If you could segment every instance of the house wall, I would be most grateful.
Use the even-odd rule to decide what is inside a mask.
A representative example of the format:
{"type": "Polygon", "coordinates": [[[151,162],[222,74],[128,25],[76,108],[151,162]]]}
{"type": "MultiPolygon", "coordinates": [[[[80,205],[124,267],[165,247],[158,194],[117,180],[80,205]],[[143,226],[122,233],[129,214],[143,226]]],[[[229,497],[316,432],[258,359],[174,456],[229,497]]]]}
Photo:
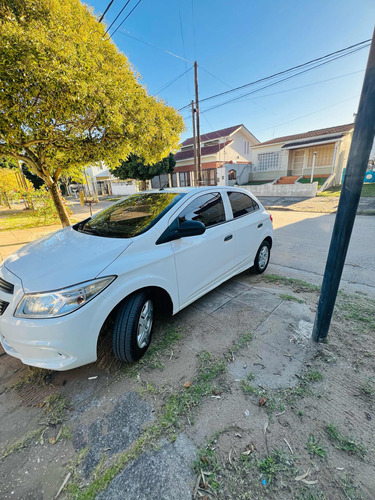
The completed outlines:
{"type": "Polygon", "coordinates": [[[287,175],[288,169],[289,153],[287,150],[283,150],[282,147],[285,143],[279,143],[274,145],[268,145],[260,147],[253,148],[253,166],[251,170],[250,177],[250,181],[274,180],[280,177],[287,175]],[[277,168],[267,169],[263,169],[260,163],[259,155],[263,154],[267,154],[268,153],[279,153],[279,160],[277,168]]]}
{"type": "Polygon", "coordinates": [[[252,165],[250,163],[244,164],[234,163],[230,163],[224,165],[217,169],[217,185],[224,186],[232,186],[236,184],[244,184],[248,183],[252,165]],[[236,179],[229,180],[228,175],[230,170],[235,170],[236,174],[236,179]]]}
{"type": "Polygon", "coordinates": [[[125,195],[129,195],[133,194],[137,192],[137,188],[136,183],[135,181],[128,182],[124,181],[125,182],[112,182],[111,187],[112,185],[112,193],[114,196],[125,195]]]}
{"type": "Polygon", "coordinates": [[[240,130],[228,138],[228,140],[234,140],[231,144],[227,146],[219,153],[221,157],[220,159],[225,161],[244,162],[248,163],[252,162],[253,156],[252,148],[252,144],[248,136],[244,134],[241,130],[240,130]],[[248,144],[245,150],[245,143],[249,143],[248,144]]]}

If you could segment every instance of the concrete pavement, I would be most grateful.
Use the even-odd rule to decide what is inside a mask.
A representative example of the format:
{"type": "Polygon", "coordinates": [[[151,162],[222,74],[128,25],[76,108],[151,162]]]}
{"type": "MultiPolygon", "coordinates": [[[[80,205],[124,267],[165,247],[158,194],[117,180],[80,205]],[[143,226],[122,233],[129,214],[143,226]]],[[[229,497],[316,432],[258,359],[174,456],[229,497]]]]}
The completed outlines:
{"type": "MultiPolygon", "coordinates": [[[[316,197],[312,198],[290,197],[259,197],[260,200],[265,207],[270,210],[294,211],[318,213],[336,213],[339,201],[339,196],[335,197],[316,197]]],[[[362,215],[375,215],[375,197],[368,197],[366,198],[361,198],[359,204],[357,214],[362,215]]]]}

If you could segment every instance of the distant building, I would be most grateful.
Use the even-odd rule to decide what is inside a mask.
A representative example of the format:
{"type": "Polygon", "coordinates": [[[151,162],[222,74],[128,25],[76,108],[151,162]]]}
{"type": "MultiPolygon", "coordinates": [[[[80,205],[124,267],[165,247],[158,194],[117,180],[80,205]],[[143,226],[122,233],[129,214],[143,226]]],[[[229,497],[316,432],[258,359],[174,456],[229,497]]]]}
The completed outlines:
{"type": "MultiPolygon", "coordinates": [[[[257,139],[245,126],[241,124],[201,135],[201,159],[203,182],[206,185],[226,185],[230,184],[248,182],[250,167],[252,160],[252,147],[260,142],[257,139]]],[[[194,152],[193,137],[187,139],[181,144],[181,148],[175,155],[176,164],[172,178],[172,185],[182,187],[194,185],[194,152]]]]}
{"type": "Polygon", "coordinates": [[[314,166],[314,177],[328,177],[335,174],[332,184],[340,184],[347,161],[353,133],[354,123],[343,125],[275,138],[253,146],[253,165],[250,180],[255,181],[265,180],[272,181],[281,177],[297,178],[301,176],[310,176],[314,166]]]}

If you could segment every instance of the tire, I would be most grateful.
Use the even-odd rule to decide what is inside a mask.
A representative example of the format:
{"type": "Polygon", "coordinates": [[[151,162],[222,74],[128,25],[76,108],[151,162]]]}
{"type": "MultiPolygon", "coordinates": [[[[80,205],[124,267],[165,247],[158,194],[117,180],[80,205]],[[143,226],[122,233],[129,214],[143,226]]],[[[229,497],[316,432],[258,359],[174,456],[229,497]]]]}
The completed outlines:
{"type": "Polygon", "coordinates": [[[266,269],[268,265],[270,257],[270,245],[265,239],[260,246],[256,255],[254,263],[254,269],[255,273],[260,274],[262,274],[266,269]]]}
{"type": "Polygon", "coordinates": [[[139,360],[145,353],[150,345],[154,316],[154,304],[149,294],[145,291],[141,291],[133,294],[125,299],[120,305],[114,321],[113,336],[112,344],[115,357],[124,362],[134,362],[139,360]]]}

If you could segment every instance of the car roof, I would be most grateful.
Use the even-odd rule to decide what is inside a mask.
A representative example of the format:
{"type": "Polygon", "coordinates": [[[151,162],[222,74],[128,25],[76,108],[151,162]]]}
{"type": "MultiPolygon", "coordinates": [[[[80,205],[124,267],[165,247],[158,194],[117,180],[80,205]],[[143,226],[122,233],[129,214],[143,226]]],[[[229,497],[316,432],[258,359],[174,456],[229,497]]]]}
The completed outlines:
{"type": "Polygon", "coordinates": [[[196,193],[201,193],[207,191],[223,191],[228,190],[242,192],[248,192],[242,188],[237,187],[233,186],[202,186],[200,187],[185,187],[181,188],[177,187],[170,188],[154,189],[146,191],[144,192],[153,193],[167,192],[170,193],[187,193],[191,194],[196,193]]]}

